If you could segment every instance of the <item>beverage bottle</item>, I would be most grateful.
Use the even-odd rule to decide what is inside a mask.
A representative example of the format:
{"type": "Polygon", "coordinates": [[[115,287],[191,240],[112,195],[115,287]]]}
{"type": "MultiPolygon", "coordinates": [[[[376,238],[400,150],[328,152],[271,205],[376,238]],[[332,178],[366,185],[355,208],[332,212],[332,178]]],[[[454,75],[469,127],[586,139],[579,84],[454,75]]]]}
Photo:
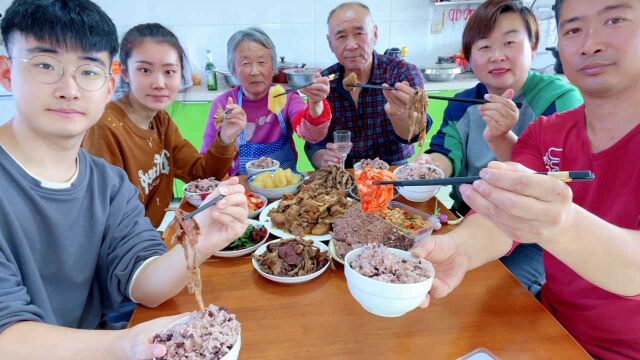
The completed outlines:
{"type": "Polygon", "coordinates": [[[217,79],[217,75],[215,71],[215,66],[212,60],[212,54],[210,50],[207,50],[207,60],[205,68],[206,78],[207,89],[210,91],[214,91],[218,89],[217,79]]]}
{"type": "Polygon", "coordinates": [[[401,50],[401,58],[406,61],[407,60],[408,50],[407,46],[403,46],[401,50]]]}

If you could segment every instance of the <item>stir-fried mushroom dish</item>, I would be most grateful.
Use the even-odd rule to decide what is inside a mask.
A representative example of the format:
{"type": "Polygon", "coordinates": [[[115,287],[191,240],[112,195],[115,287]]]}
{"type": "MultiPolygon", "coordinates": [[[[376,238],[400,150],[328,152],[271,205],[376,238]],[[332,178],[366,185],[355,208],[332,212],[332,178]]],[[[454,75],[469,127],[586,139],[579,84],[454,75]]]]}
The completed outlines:
{"type": "Polygon", "coordinates": [[[328,252],[323,252],[313,246],[313,242],[298,237],[269,243],[265,252],[259,255],[254,255],[254,257],[259,264],[261,269],[268,274],[279,276],[287,276],[291,277],[309,275],[323,268],[329,261],[328,252]]]}
{"type": "Polygon", "coordinates": [[[298,236],[307,235],[323,235],[328,233],[330,229],[331,223],[335,217],[342,215],[351,205],[344,190],[329,189],[320,184],[309,184],[302,187],[300,191],[296,195],[285,194],[277,208],[271,210],[269,214],[272,224],[276,227],[298,236]]]}
{"type": "Polygon", "coordinates": [[[329,165],[331,166],[324,167],[312,173],[305,182],[305,185],[310,185],[319,184],[326,188],[337,189],[347,191],[354,186],[355,182],[354,177],[347,171],[336,165],[329,165]]]}

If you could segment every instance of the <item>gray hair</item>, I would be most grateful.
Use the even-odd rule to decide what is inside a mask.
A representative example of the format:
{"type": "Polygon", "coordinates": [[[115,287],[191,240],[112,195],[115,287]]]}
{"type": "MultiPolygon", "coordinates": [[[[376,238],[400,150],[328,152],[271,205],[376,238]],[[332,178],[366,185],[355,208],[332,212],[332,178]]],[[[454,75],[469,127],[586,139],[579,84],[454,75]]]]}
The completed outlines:
{"type": "Polygon", "coordinates": [[[230,37],[227,44],[227,65],[230,72],[236,77],[235,57],[235,53],[237,49],[243,42],[248,41],[254,42],[261,45],[270,51],[272,61],[272,65],[274,73],[277,71],[277,57],[275,45],[267,34],[262,29],[255,27],[250,27],[243,30],[239,30],[230,37]]]}
{"type": "Polygon", "coordinates": [[[371,16],[371,12],[369,7],[366,5],[360,2],[354,1],[350,2],[345,2],[340,4],[329,12],[329,14],[327,18],[327,24],[328,26],[331,18],[337,11],[350,6],[358,6],[366,10],[369,15],[370,16],[371,16]]]}

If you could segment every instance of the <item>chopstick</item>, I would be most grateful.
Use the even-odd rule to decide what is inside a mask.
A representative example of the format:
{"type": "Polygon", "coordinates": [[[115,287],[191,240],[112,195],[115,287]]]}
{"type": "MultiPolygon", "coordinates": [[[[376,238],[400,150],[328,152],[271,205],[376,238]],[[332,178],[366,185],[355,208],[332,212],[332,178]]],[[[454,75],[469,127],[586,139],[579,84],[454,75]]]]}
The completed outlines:
{"type": "MultiPolygon", "coordinates": [[[[307,87],[313,85],[313,82],[310,82],[300,86],[287,89],[285,92],[279,94],[274,96],[274,98],[278,97],[297,91],[307,87]]],[[[330,81],[331,81],[337,78],[337,74],[333,73],[328,75],[327,76],[329,80],[330,81]]]]}
{"type": "MultiPolygon", "coordinates": [[[[465,98],[449,97],[444,96],[432,95],[427,94],[428,99],[449,101],[466,103],[475,104],[485,104],[490,102],[483,99],[465,98]]],[[[348,86],[350,87],[356,87],[373,89],[388,90],[396,90],[395,88],[387,85],[376,85],[358,83],[358,84],[348,86]]],[[[519,102],[515,103],[518,108],[522,108],[523,104],[519,102]]]]}
{"type": "Polygon", "coordinates": [[[189,220],[199,213],[214,205],[218,202],[222,200],[224,197],[223,195],[219,195],[213,199],[208,202],[201,205],[200,207],[184,216],[182,220],[189,220]]]}
{"type": "MultiPolygon", "coordinates": [[[[443,185],[448,185],[469,184],[481,179],[479,176],[471,176],[469,177],[455,177],[447,178],[429,179],[407,180],[385,181],[375,181],[371,183],[374,185],[383,185],[406,186],[420,186],[443,185]]],[[[558,172],[538,172],[535,174],[550,176],[560,180],[563,182],[584,181],[590,181],[595,179],[595,175],[590,171],[560,171],[558,172]]]]}

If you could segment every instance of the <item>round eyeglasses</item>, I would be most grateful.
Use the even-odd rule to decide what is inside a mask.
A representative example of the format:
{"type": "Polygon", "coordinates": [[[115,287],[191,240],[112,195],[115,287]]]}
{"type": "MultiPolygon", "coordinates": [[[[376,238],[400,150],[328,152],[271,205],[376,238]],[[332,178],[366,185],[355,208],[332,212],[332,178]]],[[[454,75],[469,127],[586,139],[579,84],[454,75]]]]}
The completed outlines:
{"type": "MultiPolygon", "coordinates": [[[[13,57],[28,64],[30,74],[38,82],[46,84],[52,84],[58,82],[63,76],[65,72],[65,67],[58,59],[45,55],[37,55],[29,59],[17,57],[13,57]]],[[[99,66],[91,64],[84,64],[75,68],[71,68],[71,73],[77,84],[81,88],[88,91],[96,91],[102,89],[107,80],[112,74],[107,72],[99,66]]]]}

